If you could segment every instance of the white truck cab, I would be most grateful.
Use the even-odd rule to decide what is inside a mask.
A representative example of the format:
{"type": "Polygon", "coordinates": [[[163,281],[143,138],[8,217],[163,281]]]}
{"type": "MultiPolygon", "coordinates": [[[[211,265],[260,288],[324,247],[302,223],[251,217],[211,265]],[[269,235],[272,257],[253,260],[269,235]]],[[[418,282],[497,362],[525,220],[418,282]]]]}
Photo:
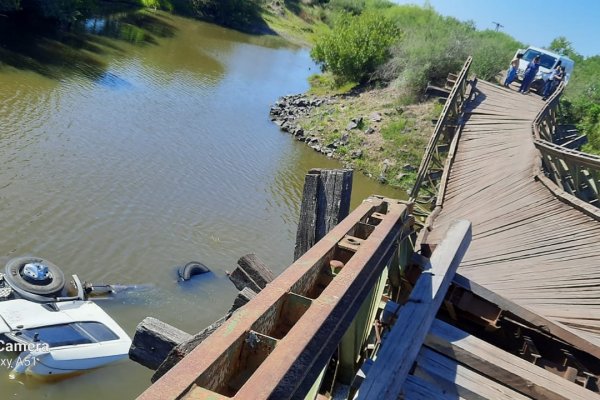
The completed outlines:
{"type": "Polygon", "coordinates": [[[559,61],[561,66],[565,67],[565,75],[564,82],[567,84],[574,68],[574,61],[568,57],[546,49],[531,46],[525,49],[518,49],[515,56],[520,53],[524,56],[520,59],[517,71],[517,80],[522,81],[527,66],[532,59],[539,55],[540,57],[540,66],[538,72],[530,87],[538,92],[543,88],[544,82],[551,70],[555,68],[559,61]]]}

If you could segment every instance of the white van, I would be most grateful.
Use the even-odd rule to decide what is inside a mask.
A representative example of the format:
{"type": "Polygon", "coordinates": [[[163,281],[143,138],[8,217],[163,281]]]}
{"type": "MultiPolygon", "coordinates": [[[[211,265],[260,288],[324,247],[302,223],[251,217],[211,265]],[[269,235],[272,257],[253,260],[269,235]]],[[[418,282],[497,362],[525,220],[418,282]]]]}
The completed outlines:
{"type": "Polygon", "coordinates": [[[564,82],[567,84],[574,68],[574,61],[567,57],[552,51],[536,47],[531,46],[526,49],[519,49],[515,55],[521,53],[523,56],[520,61],[517,72],[517,80],[522,81],[526,68],[530,61],[532,61],[535,56],[540,56],[540,66],[538,72],[530,87],[540,93],[543,87],[546,76],[557,64],[560,60],[561,66],[565,67],[565,75],[564,82]]]}

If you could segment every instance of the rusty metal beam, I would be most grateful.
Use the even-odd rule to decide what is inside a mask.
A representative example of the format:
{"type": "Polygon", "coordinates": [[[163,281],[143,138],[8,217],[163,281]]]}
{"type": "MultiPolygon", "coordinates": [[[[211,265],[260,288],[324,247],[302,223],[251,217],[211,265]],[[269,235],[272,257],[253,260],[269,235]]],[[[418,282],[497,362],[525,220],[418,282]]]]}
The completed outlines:
{"type": "Polygon", "coordinates": [[[138,399],[225,399],[302,398],[309,392],[370,292],[402,239],[410,233],[413,220],[410,215],[411,205],[395,200],[371,197],[360,206],[230,319],[170,371],[142,394],[138,399]],[[336,274],[329,266],[332,260],[342,261],[343,267],[336,274]]]}

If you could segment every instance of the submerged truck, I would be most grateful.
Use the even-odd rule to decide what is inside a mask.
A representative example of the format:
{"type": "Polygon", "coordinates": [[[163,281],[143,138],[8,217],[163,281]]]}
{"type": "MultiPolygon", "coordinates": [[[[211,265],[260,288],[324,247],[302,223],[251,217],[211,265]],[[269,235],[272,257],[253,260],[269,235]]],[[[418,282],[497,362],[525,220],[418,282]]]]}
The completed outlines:
{"type": "Polygon", "coordinates": [[[516,54],[524,54],[520,61],[517,72],[517,80],[522,81],[527,66],[532,59],[539,55],[540,57],[540,67],[538,72],[531,85],[532,89],[539,93],[541,93],[545,80],[552,69],[554,69],[559,62],[561,66],[565,67],[565,75],[564,82],[567,84],[574,68],[574,61],[568,57],[546,49],[531,46],[525,49],[518,49],[516,54]]]}

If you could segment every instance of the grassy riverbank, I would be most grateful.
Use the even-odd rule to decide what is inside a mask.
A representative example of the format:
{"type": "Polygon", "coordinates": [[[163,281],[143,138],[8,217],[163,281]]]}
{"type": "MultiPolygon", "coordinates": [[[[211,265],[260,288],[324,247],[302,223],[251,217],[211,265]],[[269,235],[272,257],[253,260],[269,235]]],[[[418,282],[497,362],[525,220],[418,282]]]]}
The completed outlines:
{"type": "Polygon", "coordinates": [[[415,173],[433,128],[432,119],[436,119],[442,106],[437,102],[431,101],[409,105],[405,105],[399,102],[400,94],[396,88],[389,87],[366,90],[348,94],[334,96],[334,101],[322,105],[309,114],[300,118],[297,122],[308,136],[316,137],[323,146],[337,145],[331,157],[339,159],[348,167],[354,168],[383,183],[406,188],[410,187],[414,181],[415,173]]]}
{"type": "MultiPolygon", "coordinates": [[[[488,30],[478,31],[472,22],[462,22],[450,17],[443,17],[429,6],[400,6],[385,0],[331,0],[323,5],[307,1],[294,13],[286,12],[299,18],[287,20],[292,25],[299,20],[301,29],[275,21],[273,27],[284,27],[284,33],[300,33],[305,40],[314,40],[312,55],[326,73],[312,76],[310,94],[335,98],[295,120],[295,129],[300,128],[303,133],[302,139],[315,149],[340,160],[372,177],[396,186],[409,187],[432,129],[431,120],[437,118],[440,108],[437,102],[422,102],[424,91],[428,84],[442,86],[448,73],[456,73],[469,54],[474,58],[471,70],[479,79],[495,81],[518,49],[527,47],[505,33],[488,30]],[[373,121],[369,116],[374,113],[382,115],[381,121],[373,121]]],[[[558,37],[545,47],[575,59],[575,70],[563,100],[563,122],[574,124],[588,137],[589,142],[582,150],[600,155],[600,56],[586,57],[579,55],[565,37],[558,37]]]]}

